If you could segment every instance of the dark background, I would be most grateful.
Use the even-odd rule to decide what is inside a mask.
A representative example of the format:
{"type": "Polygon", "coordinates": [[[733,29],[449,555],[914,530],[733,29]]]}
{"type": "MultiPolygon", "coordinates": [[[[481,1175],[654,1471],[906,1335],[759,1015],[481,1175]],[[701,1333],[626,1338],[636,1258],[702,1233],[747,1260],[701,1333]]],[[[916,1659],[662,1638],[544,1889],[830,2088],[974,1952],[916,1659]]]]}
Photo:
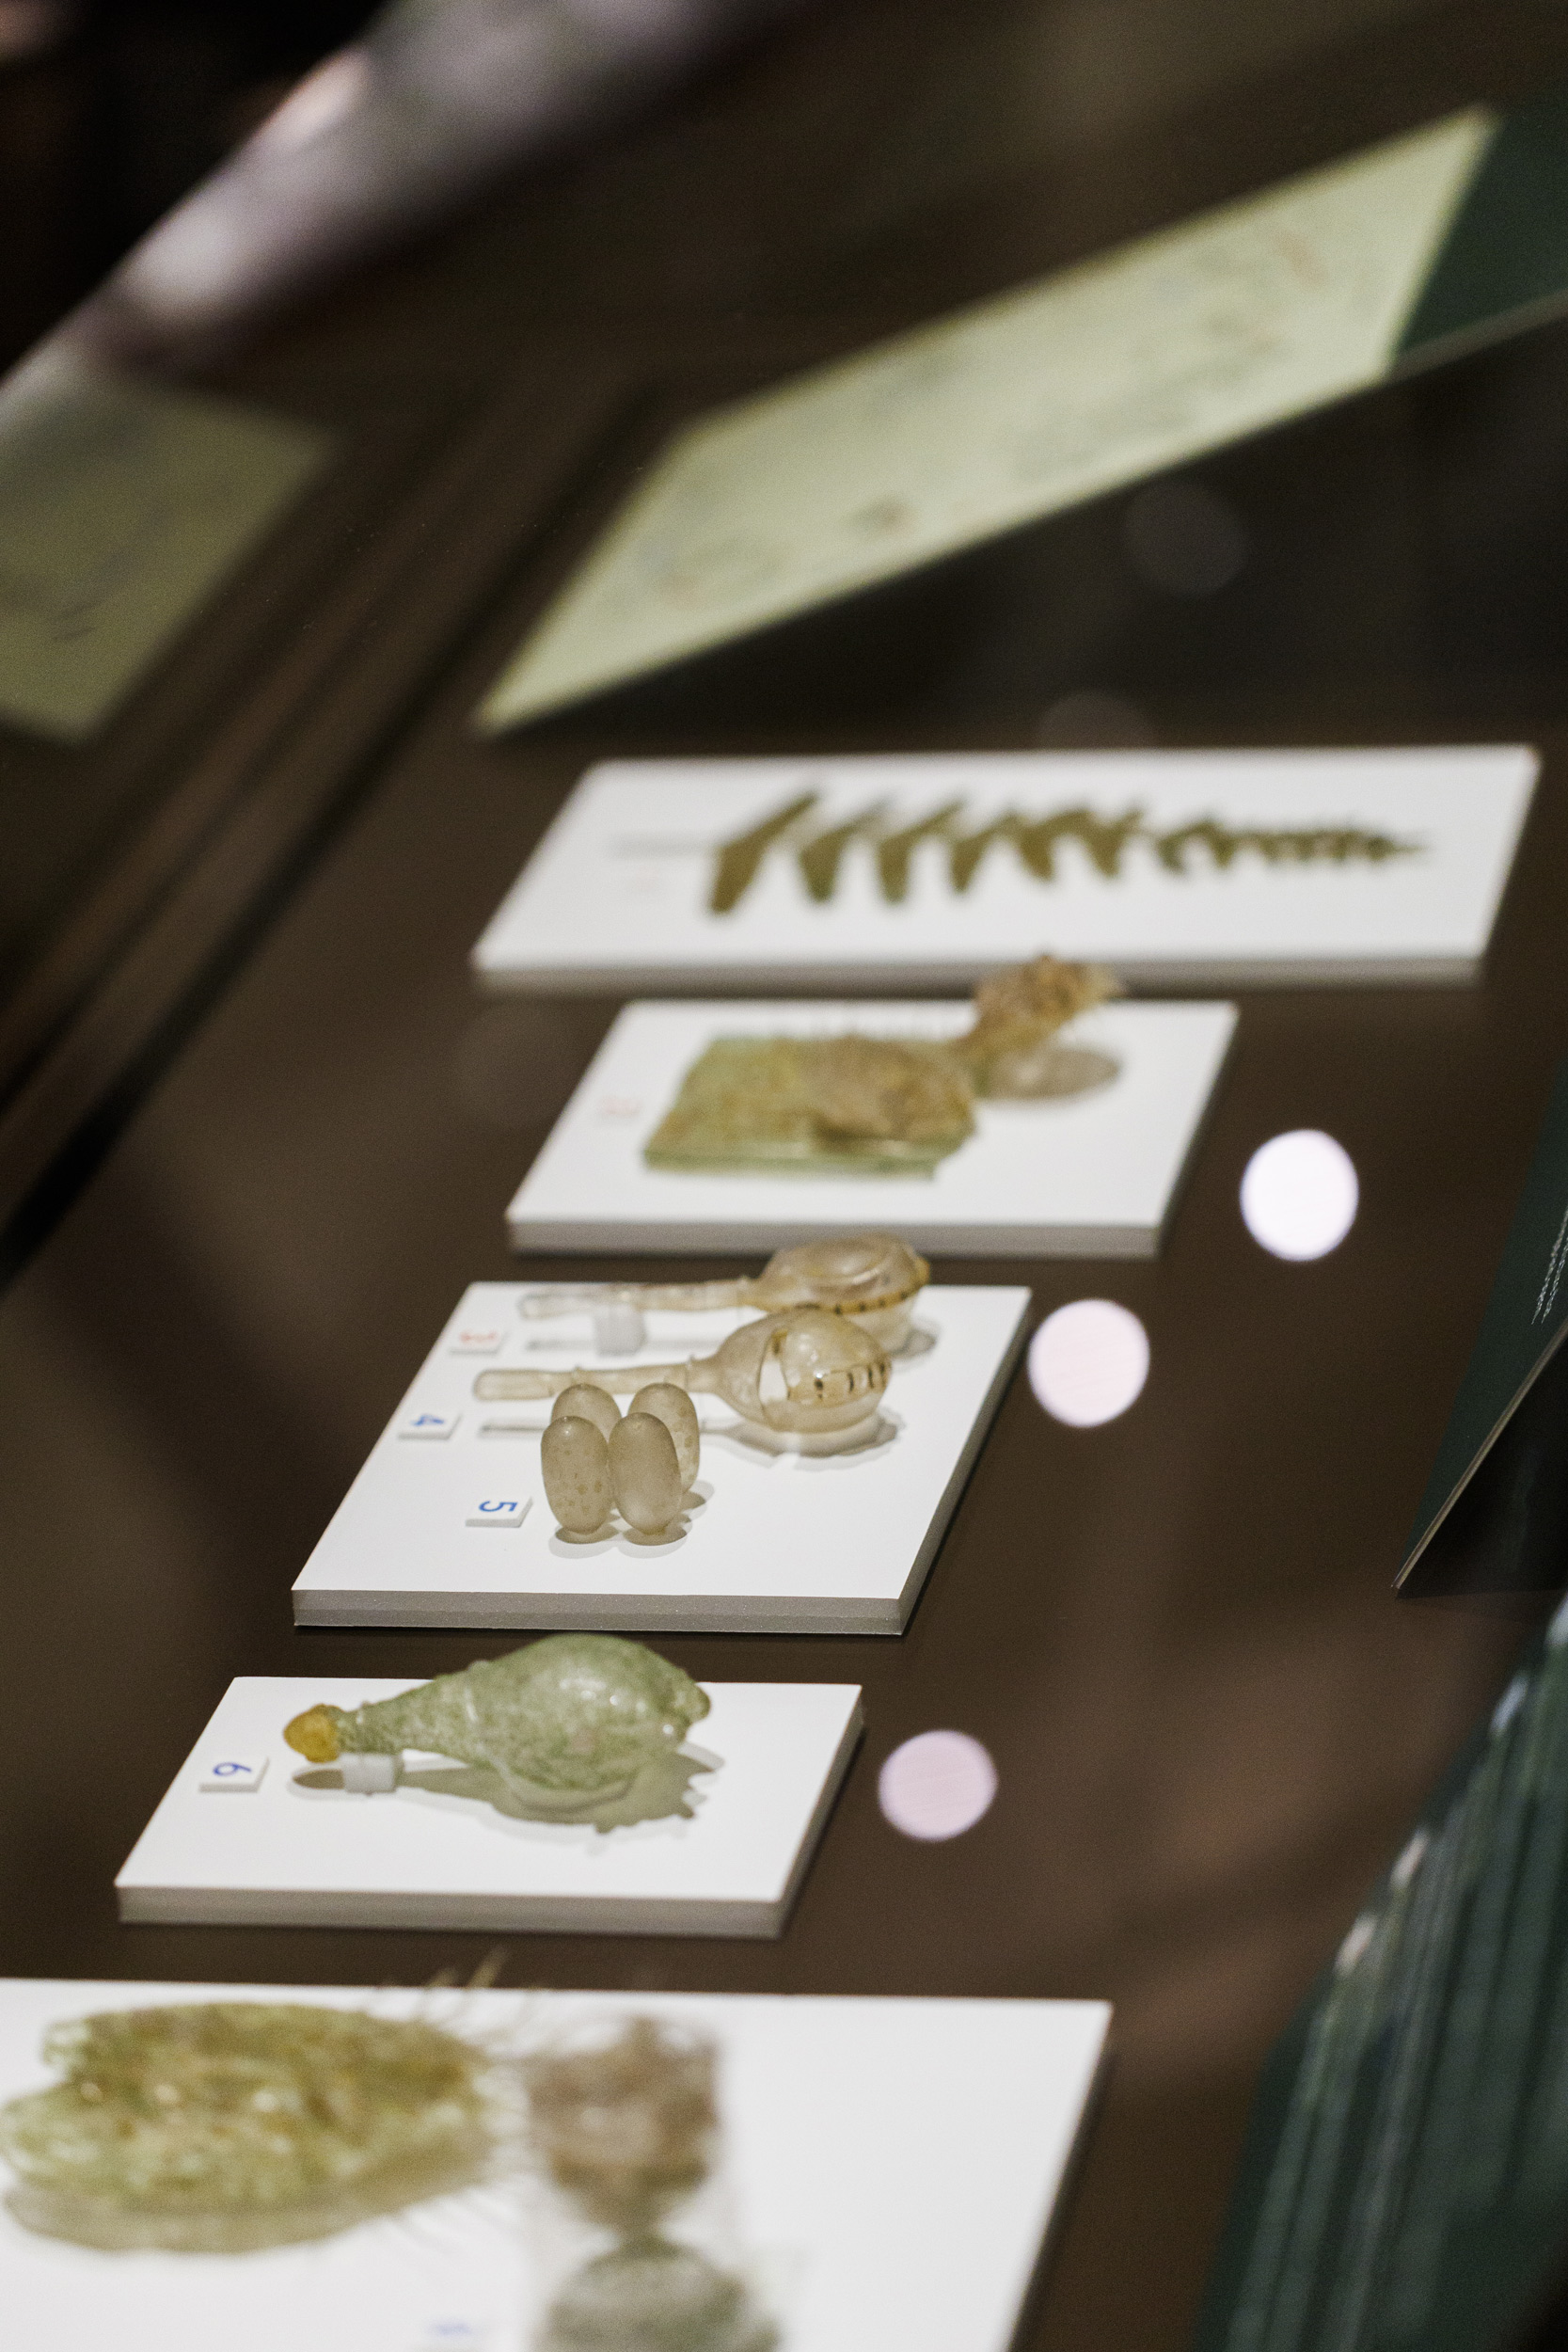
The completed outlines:
{"type": "Polygon", "coordinates": [[[309,67],[359,29],[373,9],[355,0],[84,0],[72,8],[61,3],[57,28],[8,59],[5,23],[0,12],[0,366],[8,362],[88,291],[143,232],[245,135],[309,67]]]}

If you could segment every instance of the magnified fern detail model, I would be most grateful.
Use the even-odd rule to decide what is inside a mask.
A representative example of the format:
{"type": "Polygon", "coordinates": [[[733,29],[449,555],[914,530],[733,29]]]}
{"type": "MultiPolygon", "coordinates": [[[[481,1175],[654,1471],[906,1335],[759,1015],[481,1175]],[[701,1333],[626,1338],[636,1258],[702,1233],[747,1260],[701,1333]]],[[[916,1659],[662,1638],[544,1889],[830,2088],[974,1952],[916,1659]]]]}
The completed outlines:
{"type": "Polygon", "coordinates": [[[1148,823],[1146,808],[1135,803],[1117,815],[1101,814],[1086,804],[1069,805],[1037,816],[1010,810],[976,825],[962,800],[947,801],[912,824],[903,824],[882,801],[849,818],[823,826],[817,820],[821,793],[810,791],[793,798],[754,825],[715,847],[709,907],[718,915],[738,908],[774,854],[791,855],[811,899],[830,904],[839,888],[847,853],[857,842],[870,849],[879,896],[887,904],[901,904],[910,895],[916,851],[930,842],[943,847],[948,885],[957,896],[967,894],[991,850],[1009,848],[1026,873],[1044,884],[1060,879],[1058,859],[1063,844],[1073,843],[1101,878],[1113,882],[1128,872],[1130,853],[1139,850],[1176,878],[1228,869],[1242,858],[1256,858],[1272,866],[1363,864],[1376,866],[1418,853],[1421,844],[1354,825],[1286,828],[1234,825],[1206,814],[1164,830],[1148,823]]]}

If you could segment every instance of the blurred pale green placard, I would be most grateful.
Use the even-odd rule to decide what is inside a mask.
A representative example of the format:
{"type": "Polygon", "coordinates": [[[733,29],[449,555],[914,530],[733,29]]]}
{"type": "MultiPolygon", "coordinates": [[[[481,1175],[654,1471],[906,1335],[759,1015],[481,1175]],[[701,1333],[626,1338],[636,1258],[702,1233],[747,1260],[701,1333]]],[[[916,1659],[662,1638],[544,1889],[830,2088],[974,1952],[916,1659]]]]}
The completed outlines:
{"type": "Polygon", "coordinates": [[[332,441],[325,431],[211,396],[133,382],[46,353],[0,389],[0,720],[71,743],[91,737],[211,595],[326,461],[332,441]]]}
{"type": "Polygon", "coordinates": [[[498,730],[1084,501],[1378,381],[1394,362],[1402,328],[1493,135],[1497,119],[1479,108],[923,328],[702,420],[673,442],[485,700],[479,723],[498,730]]]}

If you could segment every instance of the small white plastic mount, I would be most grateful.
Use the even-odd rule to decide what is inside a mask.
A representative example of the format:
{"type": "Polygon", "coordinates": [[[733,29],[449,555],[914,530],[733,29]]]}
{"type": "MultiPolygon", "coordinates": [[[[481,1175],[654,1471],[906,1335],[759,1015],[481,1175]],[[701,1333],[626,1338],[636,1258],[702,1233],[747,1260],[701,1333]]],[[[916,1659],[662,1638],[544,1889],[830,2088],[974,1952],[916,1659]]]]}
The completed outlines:
{"type": "Polygon", "coordinates": [[[340,1758],[342,1786],[346,1792],[366,1794],[389,1793],[397,1787],[400,1771],[400,1758],[394,1755],[345,1753],[340,1758]]]}
{"type": "Polygon", "coordinates": [[[638,1352],[645,1343],[646,1331],[644,1316],[640,1309],[628,1303],[613,1302],[593,1310],[593,1324],[595,1348],[600,1354],[628,1356],[638,1352]]]}

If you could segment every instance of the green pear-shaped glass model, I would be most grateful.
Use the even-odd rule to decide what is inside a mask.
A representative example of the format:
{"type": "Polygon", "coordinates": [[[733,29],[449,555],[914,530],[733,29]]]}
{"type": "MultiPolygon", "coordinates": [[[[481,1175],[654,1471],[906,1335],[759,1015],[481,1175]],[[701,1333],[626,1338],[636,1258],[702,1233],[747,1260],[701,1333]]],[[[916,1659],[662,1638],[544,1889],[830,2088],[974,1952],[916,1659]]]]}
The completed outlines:
{"type": "Polygon", "coordinates": [[[689,1729],[709,1712],[709,1698],[687,1675],[639,1644],[606,1635],[582,1633],[550,1636],[493,1661],[482,1661],[391,1698],[347,1709],[327,1704],[315,1706],[290,1722],[284,1735],[290,1745],[314,1764],[329,1762],[345,1753],[395,1755],[410,1748],[491,1768],[522,1799],[562,1806],[610,1799],[627,1788],[646,1765],[677,1750],[689,1729]]]}

